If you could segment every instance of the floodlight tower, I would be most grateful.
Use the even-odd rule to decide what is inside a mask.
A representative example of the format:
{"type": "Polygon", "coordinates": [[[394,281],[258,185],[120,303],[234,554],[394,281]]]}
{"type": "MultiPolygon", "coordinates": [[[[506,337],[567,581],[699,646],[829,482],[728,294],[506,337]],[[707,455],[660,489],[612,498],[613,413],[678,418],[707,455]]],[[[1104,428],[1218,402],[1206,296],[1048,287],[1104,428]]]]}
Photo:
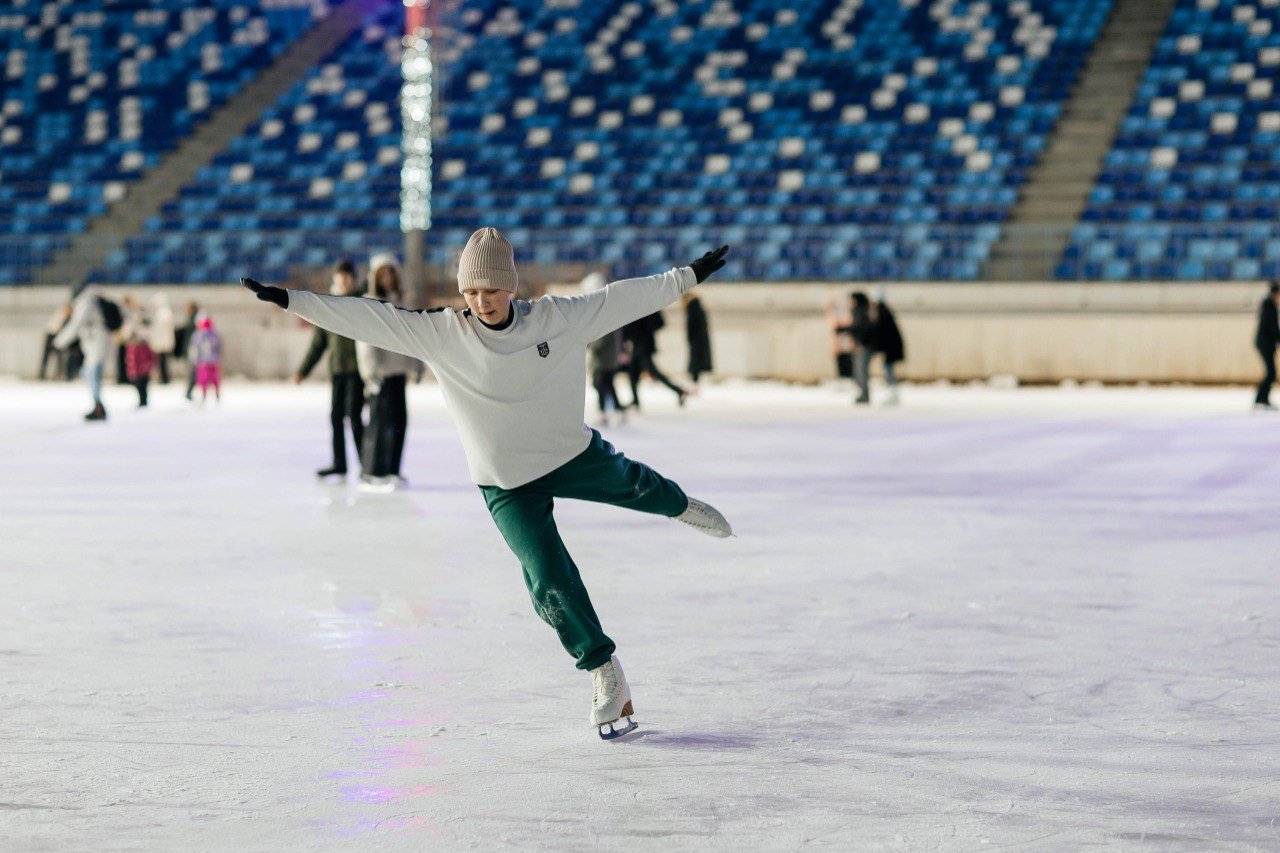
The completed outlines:
{"type": "Polygon", "coordinates": [[[425,303],[424,283],[425,279],[424,248],[426,233],[431,224],[432,176],[432,121],[435,71],[431,42],[439,19],[438,8],[440,0],[403,0],[406,10],[406,28],[403,41],[401,102],[403,159],[401,172],[400,223],[403,234],[407,297],[411,305],[420,306],[425,303]]]}

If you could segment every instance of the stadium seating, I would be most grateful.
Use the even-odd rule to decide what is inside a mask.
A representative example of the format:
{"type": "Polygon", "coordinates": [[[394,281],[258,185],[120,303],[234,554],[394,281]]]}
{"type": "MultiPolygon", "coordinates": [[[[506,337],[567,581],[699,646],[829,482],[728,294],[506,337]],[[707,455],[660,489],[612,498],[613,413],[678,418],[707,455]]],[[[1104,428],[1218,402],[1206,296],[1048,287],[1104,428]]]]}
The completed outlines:
{"type": "MultiPolygon", "coordinates": [[[[1109,0],[901,0],[775,0],[604,4],[575,0],[480,0],[463,4],[439,56],[444,73],[435,157],[430,260],[442,264],[482,222],[505,229],[525,262],[608,262],[616,275],[653,271],[721,241],[737,245],[728,275],[754,279],[975,279],[1109,9],[1109,0]]],[[[277,281],[336,256],[398,246],[398,26],[404,9],[389,3],[212,165],[95,276],[101,281],[233,281],[248,268],[277,281]]]]}
{"type": "Polygon", "coordinates": [[[1280,62],[1280,0],[1180,0],[1152,61],[1071,242],[1056,270],[1058,278],[1123,279],[1248,279],[1280,276],[1280,230],[1275,225],[1280,211],[1280,92],[1275,85],[1280,62]]]}
{"type": "Polygon", "coordinates": [[[198,283],[233,281],[247,271],[275,280],[286,279],[292,269],[327,265],[338,254],[361,256],[376,248],[399,248],[400,122],[398,102],[404,5],[386,2],[372,15],[364,28],[346,40],[223,152],[122,250],[109,258],[107,267],[94,273],[95,280],[131,283],[178,281],[198,283]]]}
{"type": "Polygon", "coordinates": [[[200,119],[282,52],[313,20],[310,0],[211,1],[195,5],[174,0],[150,2],[112,2],[108,0],[14,0],[0,9],[0,50],[5,58],[0,74],[0,278],[0,283],[24,282],[94,216],[129,192],[129,183],[194,130],[200,119]]]}

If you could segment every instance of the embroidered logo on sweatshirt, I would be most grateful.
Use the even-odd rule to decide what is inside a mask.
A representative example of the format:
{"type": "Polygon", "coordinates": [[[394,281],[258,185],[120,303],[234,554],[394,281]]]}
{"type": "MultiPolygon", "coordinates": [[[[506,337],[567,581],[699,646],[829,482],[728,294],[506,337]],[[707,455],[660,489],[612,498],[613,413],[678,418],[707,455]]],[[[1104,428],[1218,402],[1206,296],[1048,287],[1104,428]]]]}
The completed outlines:
{"type": "Polygon", "coordinates": [[[538,344],[537,350],[540,357],[544,358],[548,357],[549,353],[549,345],[546,341],[538,344]]]}

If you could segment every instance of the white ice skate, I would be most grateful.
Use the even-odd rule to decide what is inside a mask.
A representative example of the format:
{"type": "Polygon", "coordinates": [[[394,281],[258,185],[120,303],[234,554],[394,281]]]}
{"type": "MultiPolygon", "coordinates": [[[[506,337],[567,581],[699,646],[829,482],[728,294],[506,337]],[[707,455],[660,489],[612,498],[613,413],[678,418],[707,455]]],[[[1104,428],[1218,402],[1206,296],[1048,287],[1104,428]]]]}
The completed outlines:
{"type": "Polygon", "coordinates": [[[591,718],[602,740],[611,740],[622,736],[636,729],[637,724],[630,719],[633,712],[631,693],[616,654],[608,662],[590,671],[593,679],[594,691],[591,718]],[[619,721],[626,717],[625,725],[619,721]]]}
{"type": "Polygon", "coordinates": [[[388,494],[396,490],[396,481],[391,477],[376,476],[361,474],[358,490],[363,493],[388,494]]]}
{"type": "Polygon", "coordinates": [[[726,538],[732,536],[732,530],[728,522],[720,512],[708,504],[690,497],[688,508],[680,515],[673,518],[678,521],[686,524],[708,535],[718,538],[726,538]]]}

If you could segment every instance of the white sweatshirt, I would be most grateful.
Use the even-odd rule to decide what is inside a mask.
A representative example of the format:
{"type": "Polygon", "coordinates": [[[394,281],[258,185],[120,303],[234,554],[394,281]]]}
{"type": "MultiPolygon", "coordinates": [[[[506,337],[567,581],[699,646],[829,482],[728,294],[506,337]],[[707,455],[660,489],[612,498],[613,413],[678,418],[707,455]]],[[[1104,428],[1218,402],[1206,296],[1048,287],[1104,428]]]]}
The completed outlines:
{"type": "Polygon", "coordinates": [[[592,293],[568,297],[543,297],[531,303],[514,299],[512,324],[501,330],[489,329],[467,311],[444,309],[412,311],[362,297],[337,297],[290,290],[288,310],[313,324],[342,335],[427,362],[439,381],[445,401],[458,425],[473,482],[513,489],[552,471],[580,454],[590,443],[590,431],[583,421],[586,388],[585,351],[591,341],[671,304],[697,283],[692,268],[684,267],[646,278],[619,281],[592,293]]]}

